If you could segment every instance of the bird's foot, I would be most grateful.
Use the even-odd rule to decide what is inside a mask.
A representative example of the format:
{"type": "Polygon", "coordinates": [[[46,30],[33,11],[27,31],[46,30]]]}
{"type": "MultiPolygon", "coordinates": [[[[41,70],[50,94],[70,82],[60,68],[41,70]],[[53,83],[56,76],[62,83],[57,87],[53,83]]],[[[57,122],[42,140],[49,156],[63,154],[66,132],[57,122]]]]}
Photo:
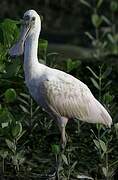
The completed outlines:
{"type": "Polygon", "coordinates": [[[61,143],[61,145],[62,153],[65,149],[66,145],[66,141],[65,141],[61,143]]]}

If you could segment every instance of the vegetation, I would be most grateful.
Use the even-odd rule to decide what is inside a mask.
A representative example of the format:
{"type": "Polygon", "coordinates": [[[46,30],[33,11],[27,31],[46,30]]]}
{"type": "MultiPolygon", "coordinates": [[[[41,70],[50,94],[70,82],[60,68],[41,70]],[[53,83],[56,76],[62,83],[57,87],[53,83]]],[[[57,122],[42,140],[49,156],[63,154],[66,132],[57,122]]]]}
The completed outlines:
{"type": "Polygon", "coordinates": [[[23,60],[22,57],[14,58],[9,57],[8,52],[9,49],[16,40],[19,32],[19,21],[14,21],[10,19],[4,19],[0,24],[0,140],[1,144],[0,149],[0,179],[41,179],[52,179],[55,177],[54,168],[56,166],[57,158],[61,158],[61,166],[59,170],[60,175],[60,179],[74,179],[75,177],[80,178],[85,176],[89,179],[101,180],[102,179],[111,180],[117,177],[118,163],[118,113],[118,97],[117,78],[118,76],[117,63],[112,63],[113,59],[118,57],[118,36],[115,15],[118,11],[118,5],[117,1],[111,1],[109,5],[110,7],[110,13],[108,17],[101,13],[101,9],[104,2],[103,0],[98,0],[94,6],[87,1],[81,0],[81,6],[91,11],[91,23],[93,27],[93,32],[85,32],[90,41],[91,53],[88,59],[94,59],[94,61],[84,61],[83,57],[79,57],[79,59],[67,59],[63,62],[57,62],[58,56],[57,52],[48,52],[48,41],[40,39],[39,44],[39,60],[44,63],[52,67],[61,69],[73,75],[81,80],[88,85],[91,90],[96,97],[108,110],[113,118],[113,124],[110,130],[102,125],[94,125],[81,122],[76,119],[70,122],[67,127],[67,137],[68,141],[66,149],[64,153],[61,153],[59,144],[60,134],[57,127],[54,122],[31,98],[25,85],[22,65],[23,60]],[[46,178],[46,174],[50,175],[50,178],[46,178]]]}

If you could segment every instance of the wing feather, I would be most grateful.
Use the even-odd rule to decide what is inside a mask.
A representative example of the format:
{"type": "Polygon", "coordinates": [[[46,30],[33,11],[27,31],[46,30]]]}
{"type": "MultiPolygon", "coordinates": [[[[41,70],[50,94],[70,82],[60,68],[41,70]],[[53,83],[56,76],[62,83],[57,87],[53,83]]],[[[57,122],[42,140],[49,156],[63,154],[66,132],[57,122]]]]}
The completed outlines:
{"type": "Polygon", "coordinates": [[[70,118],[79,118],[80,120],[92,123],[102,123],[107,125],[110,126],[112,122],[112,120],[109,114],[106,110],[95,98],[92,94],[88,87],[83,83],[79,80],[67,74],[62,74],[62,76],[54,76],[47,79],[49,80],[44,81],[44,84],[45,94],[48,104],[54,108],[57,113],[57,114],[70,118]]]}

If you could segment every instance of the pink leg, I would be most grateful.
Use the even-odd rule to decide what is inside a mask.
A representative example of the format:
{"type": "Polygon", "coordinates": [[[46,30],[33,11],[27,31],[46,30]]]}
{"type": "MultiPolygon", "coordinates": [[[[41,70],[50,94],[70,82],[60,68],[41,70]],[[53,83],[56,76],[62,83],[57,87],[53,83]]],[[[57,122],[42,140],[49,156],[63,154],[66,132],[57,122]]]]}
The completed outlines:
{"type": "Polygon", "coordinates": [[[62,149],[64,149],[66,145],[66,141],[65,128],[68,121],[68,118],[64,117],[62,117],[58,119],[58,124],[61,134],[61,141],[62,149]]]}

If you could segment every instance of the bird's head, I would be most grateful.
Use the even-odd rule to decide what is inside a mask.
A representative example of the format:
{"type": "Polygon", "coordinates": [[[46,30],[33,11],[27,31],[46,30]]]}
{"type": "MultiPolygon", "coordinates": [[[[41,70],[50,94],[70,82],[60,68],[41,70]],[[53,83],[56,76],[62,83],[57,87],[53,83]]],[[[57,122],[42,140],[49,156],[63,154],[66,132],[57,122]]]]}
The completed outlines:
{"type": "Polygon", "coordinates": [[[21,23],[22,25],[20,34],[19,39],[16,44],[14,44],[12,48],[9,50],[9,54],[12,56],[18,56],[23,54],[24,50],[25,41],[29,38],[27,37],[38,37],[41,29],[41,21],[40,17],[35,10],[29,10],[25,12],[22,21],[21,19],[21,23]]]}
{"type": "Polygon", "coordinates": [[[39,34],[41,27],[41,21],[40,17],[35,10],[29,10],[25,12],[23,18],[22,22],[23,26],[26,31],[25,32],[25,36],[23,37],[27,38],[26,37],[31,35],[34,34],[38,33],[39,34]]]}

